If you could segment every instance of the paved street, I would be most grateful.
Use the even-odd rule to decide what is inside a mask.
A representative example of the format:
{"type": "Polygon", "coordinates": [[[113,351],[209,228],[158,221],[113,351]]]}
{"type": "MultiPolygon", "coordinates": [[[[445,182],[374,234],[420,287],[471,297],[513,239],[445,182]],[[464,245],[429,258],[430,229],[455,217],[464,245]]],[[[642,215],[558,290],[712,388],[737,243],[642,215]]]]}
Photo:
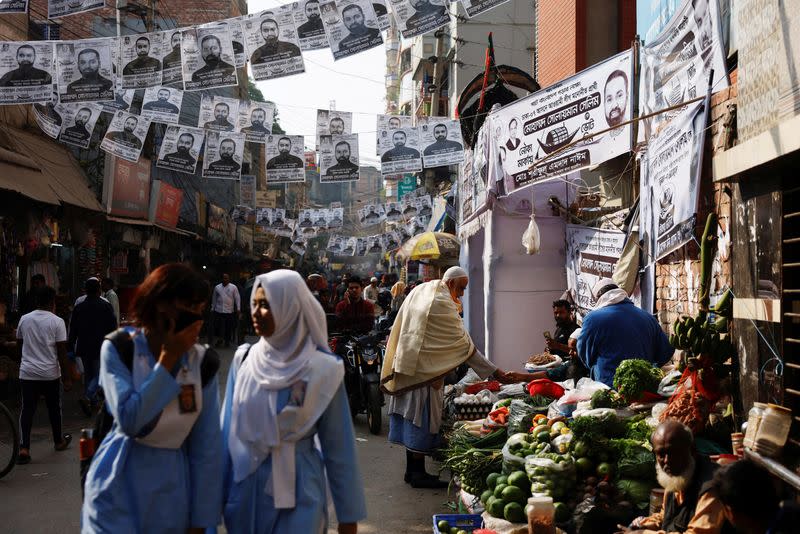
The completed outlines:
{"type": "MultiPolygon", "coordinates": [[[[91,421],[83,416],[77,403],[77,391],[67,392],[64,402],[65,431],[72,433],[74,440],[68,451],[57,452],[53,450],[46,410],[42,400],[37,411],[32,437],[32,464],[16,467],[10,475],[0,481],[0,499],[3,516],[1,529],[5,534],[54,533],[78,532],[80,500],[77,441],[82,427],[90,426],[91,421]]],[[[414,490],[402,482],[405,460],[403,449],[386,442],[387,424],[380,437],[368,433],[365,415],[356,419],[357,444],[370,517],[360,528],[360,532],[422,533],[431,531],[431,514],[444,512],[448,496],[444,490],[414,490]]],[[[222,350],[224,364],[220,378],[223,385],[234,350],[222,350]]]]}

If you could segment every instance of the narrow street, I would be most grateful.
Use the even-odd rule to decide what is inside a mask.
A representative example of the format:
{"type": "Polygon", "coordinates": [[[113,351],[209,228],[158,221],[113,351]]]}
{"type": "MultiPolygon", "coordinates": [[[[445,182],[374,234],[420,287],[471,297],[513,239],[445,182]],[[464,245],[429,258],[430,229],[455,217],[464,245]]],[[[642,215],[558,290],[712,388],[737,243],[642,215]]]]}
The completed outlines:
{"type": "MultiPolygon", "coordinates": [[[[66,394],[63,407],[64,431],[73,434],[73,442],[68,451],[55,452],[52,447],[49,424],[44,403],[37,410],[32,436],[32,463],[17,467],[6,478],[0,479],[0,495],[2,499],[2,531],[6,534],[67,533],[80,532],[80,492],[78,466],[78,441],[81,428],[90,425],[91,421],[84,416],[77,403],[78,394],[74,389],[66,394]]],[[[447,495],[444,490],[415,490],[402,482],[404,467],[404,453],[402,448],[389,444],[385,438],[389,428],[385,422],[381,436],[369,435],[365,416],[359,416],[355,424],[361,471],[363,476],[369,514],[368,520],[359,526],[359,531],[366,533],[390,532],[416,533],[431,532],[431,515],[446,512],[447,495]]],[[[224,358],[219,381],[224,385],[234,349],[219,349],[224,358]]]]}

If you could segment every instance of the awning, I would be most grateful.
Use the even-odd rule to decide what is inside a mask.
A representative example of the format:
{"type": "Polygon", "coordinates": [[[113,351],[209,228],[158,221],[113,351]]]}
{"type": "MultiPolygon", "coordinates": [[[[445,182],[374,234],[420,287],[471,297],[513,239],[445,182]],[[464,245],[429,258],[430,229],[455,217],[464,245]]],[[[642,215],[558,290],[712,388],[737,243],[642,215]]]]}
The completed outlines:
{"type": "Polygon", "coordinates": [[[0,189],[13,191],[38,201],[55,205],[66,204],[101,212],[105,211],[89,187],[83,171],[73,157],[65,147],[56,142],[24,130],[8,127],[0,131],[0,189]]]}

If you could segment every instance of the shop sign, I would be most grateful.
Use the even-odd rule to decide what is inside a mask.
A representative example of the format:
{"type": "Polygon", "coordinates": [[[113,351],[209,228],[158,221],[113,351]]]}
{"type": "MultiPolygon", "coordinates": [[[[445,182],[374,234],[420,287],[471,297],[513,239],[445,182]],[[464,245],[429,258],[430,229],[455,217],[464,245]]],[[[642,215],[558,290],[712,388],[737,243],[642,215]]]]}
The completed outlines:
{"type": "Polygon", "coordinates": [[[397,182],[398,192],[398,200],[402,199],[406,194],[411,193],[416,189],[416,176],[413,174],[405,174],[402,180],[397,182]]]}
{"type": "Polygon", "coordinates": [[[109,155],[106,160],[103,196],[103,202],[108,214],[117,216],[143,219],[147,219],[149,214],[150,184],[150,174],[151,162],[145,158],[141,158],[134,163],[109,155]]]}
{"type": "Polygon", "coordinates": [[[220,207],[209,203],[207,211],[207,235],[210,240],[222,244],[226,243],[228,231],[227,211],[220,207]]]}
{"type": "Polygon", "coordinates": [[[156,224],[172,228],[176,227],[180,212],[184,192],[160,180],[155,180],[153,183],[151,196],[150,221],[156,224]]]}

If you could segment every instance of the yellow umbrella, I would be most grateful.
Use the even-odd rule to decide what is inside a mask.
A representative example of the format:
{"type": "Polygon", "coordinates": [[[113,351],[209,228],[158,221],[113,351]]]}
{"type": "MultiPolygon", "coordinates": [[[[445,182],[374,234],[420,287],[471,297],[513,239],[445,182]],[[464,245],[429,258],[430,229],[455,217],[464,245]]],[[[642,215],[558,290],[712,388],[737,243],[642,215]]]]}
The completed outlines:
{"type": "Polygon", "coordinates": [[[397,257],[401,260],[407,261],[409,260],[442,259],[449,258],[454,259],[458,258],[460,244],[456,236],[448,233],[438,232],[424,232],[409,239],[397,252],[397,257]]]}

